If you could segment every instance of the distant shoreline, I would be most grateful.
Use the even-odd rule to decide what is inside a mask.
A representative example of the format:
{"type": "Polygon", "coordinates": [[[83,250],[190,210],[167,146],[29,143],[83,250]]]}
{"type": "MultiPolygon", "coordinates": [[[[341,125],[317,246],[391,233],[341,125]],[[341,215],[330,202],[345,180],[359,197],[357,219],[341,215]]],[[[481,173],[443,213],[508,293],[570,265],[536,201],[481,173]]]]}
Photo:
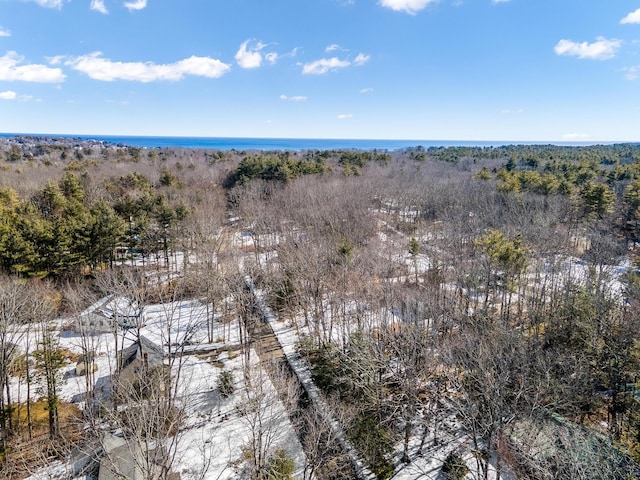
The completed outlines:
{"type": "Polygon", "coordinates": [[[0,133],[0,139],[29,138],[40,141],[75,141],[82,142],[91,141],[113,145],[152,149],[157,148],[178,148],[224,150],[272,150],[287,151],[353,149],[351,150],[375,150],[392,151],[418,147],[498,147],[512,145],[551,145],[573,147],[599,145],[608,145],[633,142],[589,142],[567,141],[554,142],[550,141],[531,142],[509,141],[418,140],[368,139],[326,139],[235,137],[192,137],[170,136],[136,136],[37,134],[20,133],[0,133]]]}

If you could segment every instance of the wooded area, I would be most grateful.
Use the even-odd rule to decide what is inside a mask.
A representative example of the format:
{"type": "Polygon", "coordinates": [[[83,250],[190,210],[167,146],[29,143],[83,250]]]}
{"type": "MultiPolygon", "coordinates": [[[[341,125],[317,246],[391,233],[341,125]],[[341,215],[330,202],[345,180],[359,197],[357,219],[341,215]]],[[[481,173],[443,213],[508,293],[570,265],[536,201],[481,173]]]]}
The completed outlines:
{"type": "MultiPolygon", "coordinates": [[[[448,453],[438,466],[446,478],[613,479],[640,478],[640,343],[640,146],[631,144],[578,147],[535,145],[476,148],[413,148],[395,152],[341,151],[256,152],[137,148],[83,143],[57,144],[33,138],[8,141],[0,157],[0,457],[6,478],[24,478],[39,468],[78,450],[95,452],[107,431],[129,441],[140,479],[173,479],[179,439],[189,407],[181,385],[183,368],[192,350],[227,343],[236,327],[246,389],[243,416],[254,435],[239,457],[237,475],[258,480],[294,479],[291,458],[273,443],[261,404],[270,394],[251,362],[263,318],[245,284],[247,275],[266,295],[268,305],[295,333],[298,351],[349,440],[378,479],[400,478],[405,467],[431,455],[437,447],[448,453]],[[94,331],[78,320],[89,305],[112,295],[129,301],[106,325],[116,361],[110,368],[111,394],[98,391],[93,369],[94,331]],[[142,309],[153,304],[169,309],[190,300],[199,300],[206,310],[201,318],[163,325],[163,344],[154,363],[154,348],[143,341],[142,309]],[[81,405],[61,401],[58,392],[71,361],[83,363],[86,386],[81,405]],[[59,318],[74,319],[83,357],[61,349],[59,318]],[[125,374],[125,352],[132,338],[139,344],[131,350],[135,374],[125,374]]],[[[305,454],[304,479],[354,478],[331,431],[309,412],[286,373],[269,373],[296,428],[305,454]]],[[[233,375],[226,371],[217,386],[221,398],[235,393],[233,375]]],[[[127,477],[112,464],[114,478],[127,477]]]]}

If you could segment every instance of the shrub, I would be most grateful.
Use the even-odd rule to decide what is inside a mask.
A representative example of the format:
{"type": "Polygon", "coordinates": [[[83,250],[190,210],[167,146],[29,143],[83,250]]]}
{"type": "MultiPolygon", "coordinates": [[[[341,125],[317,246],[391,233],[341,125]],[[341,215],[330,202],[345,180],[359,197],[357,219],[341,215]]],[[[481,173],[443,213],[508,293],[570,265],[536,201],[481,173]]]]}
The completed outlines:
{"type": "Polygon", "coordinates": [[[442,468],[442,472],[446,480],[464,480],[468,472],[468,468],[462,457],[458,452],[452,451],[446,458],[443,464],[442,468]]]}
{"type": "Polygon", "coordinates": [[[297,345],[297,349],[301,356],[305,358],[310,365],[311,374],[315,384],[326,394],[334,392],[338,387],[340,375],[340,369],[337,352],[332,345],[317,346],[311,338],[304,338],[299,341],[297,345]]]}
{"type": "Polygon", "coordinates": [[[218,378],[217,384],[217,388],[220,394],[224,398],[226,398],[233,394],[235,390],[235,380],[231,371],[226,370],[222,370],[218,378]]]}
{"type": "Polygon", "coordinates": [[[375,473],[378,479],[385,480],[390,478],[394,471],[393,465],[387,458],[389,454],[393,452],[393,443],[389,434],[375,419],[367,415],[358,418],[348,432],[349,439],[370,465],[371,470],[375,473]]]}
{"type": "Polygon", "coordinates": [[[292,480],[295,467],[293,459],[288,456],[287,452],[283,449],[279,449],[268,459],[268,467],[267,480],[292,480]]]}

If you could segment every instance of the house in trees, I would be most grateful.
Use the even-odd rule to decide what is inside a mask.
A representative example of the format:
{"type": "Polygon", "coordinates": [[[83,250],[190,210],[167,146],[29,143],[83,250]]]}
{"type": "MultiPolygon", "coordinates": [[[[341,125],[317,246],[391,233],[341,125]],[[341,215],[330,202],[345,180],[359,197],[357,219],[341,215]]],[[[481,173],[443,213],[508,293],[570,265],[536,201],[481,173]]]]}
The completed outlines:
{"type": "Polygon", "coordinates": [[[98,334],[112,332],[113,319],[108,314],[101,309],[97,308],[98,309],[86,311],[79,315],[73,327],[76,332],[85,332],[91,334],[98,334]]]}
{"type": "Polygon", "coordinates": [[[146,396],[151,395],[160,395],[164,393],[164,385],[168,375],[167,368],[164,364],[164,353],[162,347],[156,344],[144,336],[140,336],[136,342],[121,351],[119,355],[119,368],[116,385],[119,389],[119,393],[128,396],[134,396],[142,393],[146,396]]]}
{"type": "Polygon", "coordinates": [[[149,368],[154,368],[163,364],[163,357],[164,353],[161,347],[147,338],[141,335],[138,340],[128,347],[122,350],[120,355],[121,359],[120,364],[121,372],[131,368],[136,369],[142,366],[149,368]]]}
{"type": "Polygon", "coordinates": [[[107,333],[113,331],[116,327],[127,329],[144,325],[143,309],[137,305],[135,301],[125,297],[110,296],[101,300],[89,308],[78,317],[74,326],[76,331],[92,334],[107,333]]]}
{"type": "Polygon", "coordinates": [[[164,364],[164,352],[162,347],[141,335],[134,343],[118,352],[117,357],[117,369],[112,375],[103,377],[97,380],[94,394],[99,406],[109,406],[118,405],[141,401],[164,396],[167,383],[170,378],[168,366],[164,364]]]}

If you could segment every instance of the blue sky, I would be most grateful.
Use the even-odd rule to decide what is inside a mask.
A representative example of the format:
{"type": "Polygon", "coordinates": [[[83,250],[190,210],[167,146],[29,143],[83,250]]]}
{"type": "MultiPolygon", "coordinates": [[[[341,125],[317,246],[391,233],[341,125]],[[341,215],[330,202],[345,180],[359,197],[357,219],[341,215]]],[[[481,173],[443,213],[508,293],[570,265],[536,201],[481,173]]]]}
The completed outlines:
{"type": "Polygon", "coordinates": [[[640,0],[102,0],[0,0],[0,132],[133,135],[542,141],[640,141],[640,0]]]}

